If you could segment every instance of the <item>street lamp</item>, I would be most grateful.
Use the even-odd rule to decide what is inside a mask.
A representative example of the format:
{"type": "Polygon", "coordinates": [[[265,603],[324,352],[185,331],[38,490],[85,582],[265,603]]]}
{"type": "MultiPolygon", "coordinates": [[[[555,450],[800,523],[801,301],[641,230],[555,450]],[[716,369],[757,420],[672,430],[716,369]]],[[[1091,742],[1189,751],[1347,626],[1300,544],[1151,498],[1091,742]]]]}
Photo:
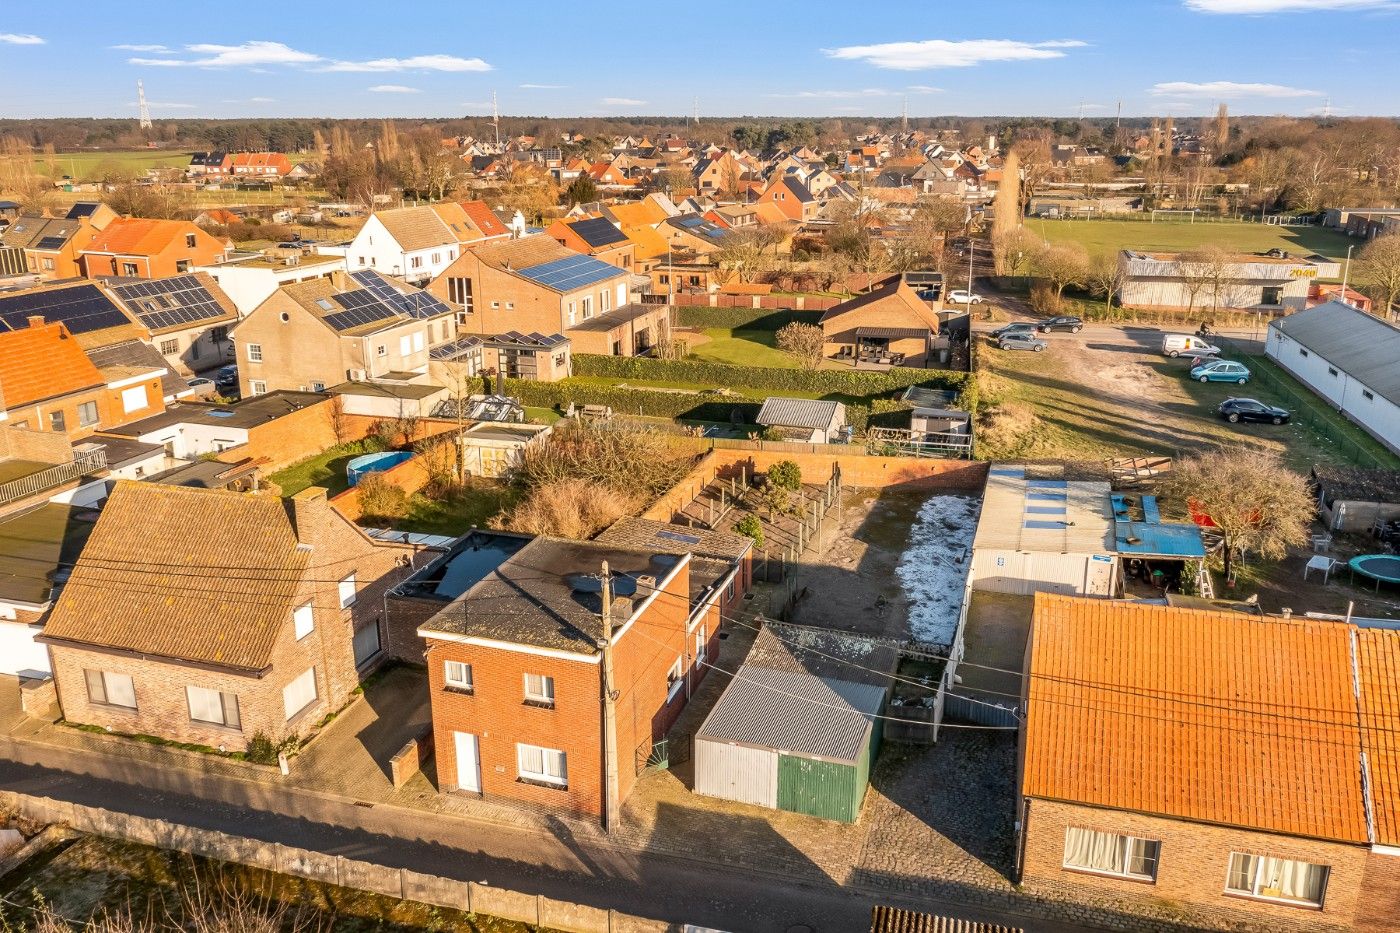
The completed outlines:
{"type": "Polygon", "coordinates": [[[1348,246],[1341,291],[1341,301],[1349,306],[1347,287],[1348,289],[1349,271],[1352,252],[1354,248],[1354,244],[1348,246]]]}

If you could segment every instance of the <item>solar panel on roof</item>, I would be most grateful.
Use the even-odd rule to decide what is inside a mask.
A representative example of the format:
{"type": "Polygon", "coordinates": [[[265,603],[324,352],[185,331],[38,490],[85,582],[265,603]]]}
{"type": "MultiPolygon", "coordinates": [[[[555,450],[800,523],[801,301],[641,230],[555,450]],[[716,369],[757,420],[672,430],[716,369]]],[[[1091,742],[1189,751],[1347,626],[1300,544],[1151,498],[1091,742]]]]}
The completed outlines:
{"type": "Polygon", "coordinates": [[[451,310],[448,306],[427,292],[415,291],[405,294],[374,270],[360,270],[350,274],[369,296],[387,306],[394,313],[420,320],[447,313],[451,310]]]}
{"type": "Polygon", "coordinates": [[[74,204],[66,214],[66,219],[76,219],[91,216],[96,210],[98,206],[98,202],[79,202],[74,204]]]}
{"type": "Polygon", "coordinates": [[[39,239],[35,246],[36,249],[43,250],[61,250],[67,241],[66,237],[60,236],[46,236],[39,239]]]}
{"type": "Polygon", "coordinates": [[[623,274],[618,268],[588,256],[579,255],[559,259],[518,271],[521,276],[558,292],[567,292],[613,278],[623,274]]]}
{"type": "Polygon", "coordinates": [[[189,274],[143,281],[113,287],[112,292],[117,295],[147,328],[154,330],[196,324],[201,321],[223,317],[228,313],[196,275],[189,274]]]}
{"type": "Polygon", "coordinates": [[[41,314],[48,323],[61,322],[75,335],[131,323],[115,304],[94,285],[81,285],[76,287],[0,296],[0,322],[8,330],[20,330],[28,326],[28,316],[41,314]]]}

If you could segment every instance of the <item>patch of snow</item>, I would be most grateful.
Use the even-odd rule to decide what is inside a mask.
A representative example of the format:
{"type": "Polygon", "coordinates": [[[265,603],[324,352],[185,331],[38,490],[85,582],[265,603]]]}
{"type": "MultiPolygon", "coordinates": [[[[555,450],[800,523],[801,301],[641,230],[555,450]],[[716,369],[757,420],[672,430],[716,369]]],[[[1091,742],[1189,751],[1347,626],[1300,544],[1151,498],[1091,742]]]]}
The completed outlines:
{"type": "Polygon", "coordinates": [[[939,495],[929,499],[920,508],[911,531],[910,543],[897,565],[896,573],[909,603],[908,619],[911,637],[917,641],[950,647],[956,632],[970,563],[971,547],[981,506],[980,498],[955,495],[939,495]]]}

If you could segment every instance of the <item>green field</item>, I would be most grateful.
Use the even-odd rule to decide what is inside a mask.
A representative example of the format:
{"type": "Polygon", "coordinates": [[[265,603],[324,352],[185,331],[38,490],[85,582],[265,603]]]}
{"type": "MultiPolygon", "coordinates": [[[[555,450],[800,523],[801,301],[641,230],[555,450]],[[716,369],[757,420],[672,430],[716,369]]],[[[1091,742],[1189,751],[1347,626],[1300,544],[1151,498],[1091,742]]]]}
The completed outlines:
{"type": "Polygon", "coordinates": [[[1048,220],[1028,217],[1025,228],[1033,235],[1054,242],[1074,242],[1083,245],[1091,254],[1114,253],[1122,249],[1177,251],[1213,244],[1241,252],[1256,253],[1277,247],[1295,254],[1317,253],[1334,258],[1345,258],[1347,246],[1356,242],[1338,232],[1318,227],[1285,227],[1243,222],[1159,222],[1112,220],[1048,220]]]}
{"type": "Polygon", "coordinates": [[[770,330],[731,330],[724,328],[707,328],[703,331],[710,340],[691,349],[689,356],[694,359],[734,365],[773,368],[796,368],[799,364],[795,358],[776,347],[775,332],[770,330]]]}
{"type": "Polygon", "coordinates": [[[108,168],[134,177],[142,175],[148,168],[183,167],[188,166],[191,151],[181,150],[149,149],[129,151],[87,151],[55,154],[52,158],[37,155],[33,161],[37,170],[56,179],[66,175],[79,182],[95,180],[108,168]]]}

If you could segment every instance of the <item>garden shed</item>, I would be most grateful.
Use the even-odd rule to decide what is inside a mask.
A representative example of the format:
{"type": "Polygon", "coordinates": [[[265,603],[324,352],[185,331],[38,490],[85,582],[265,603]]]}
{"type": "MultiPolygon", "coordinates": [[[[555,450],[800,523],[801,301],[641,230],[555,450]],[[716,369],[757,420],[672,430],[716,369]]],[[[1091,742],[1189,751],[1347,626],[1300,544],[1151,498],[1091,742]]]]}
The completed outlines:
{"type": "Polygon", "coordinates": [[[1024,595],[1042,591],[1075,595],[1113,596],[1119,573],[1109,482],[1033,477],[1021,465],[997,464],[990,468],[980,517],[974,540],[969,580],[973,589],[1024,595]]]}
{"type": "Polygon", "coordinates": [[[1333,531],[1364,532],[1372,530],[1378,523],[1400,519],[1400,471],[1316,465],[1312,468],[1312,476],[1317,492],[1320,516],[1327,528],[1333,531]]]}
{"type": "Polygon", "coordinates": [[[702,794],[844,822],[857,820],[882,736],[881,719],[887,693],[888,674],[897,660],[897,650],[876,640],[811,630],[801,626],[767,625],[749,655],[694,738],[695,791],[702,794]],[[806,644],[822,663],[810,663],[806,644]],[[840,670],[851,680],[827,674],[840,670]],[[832,645],[833,638],[849,644],[832,645]],[[808,643],[821,639],[821,647],[808,643]]]}

